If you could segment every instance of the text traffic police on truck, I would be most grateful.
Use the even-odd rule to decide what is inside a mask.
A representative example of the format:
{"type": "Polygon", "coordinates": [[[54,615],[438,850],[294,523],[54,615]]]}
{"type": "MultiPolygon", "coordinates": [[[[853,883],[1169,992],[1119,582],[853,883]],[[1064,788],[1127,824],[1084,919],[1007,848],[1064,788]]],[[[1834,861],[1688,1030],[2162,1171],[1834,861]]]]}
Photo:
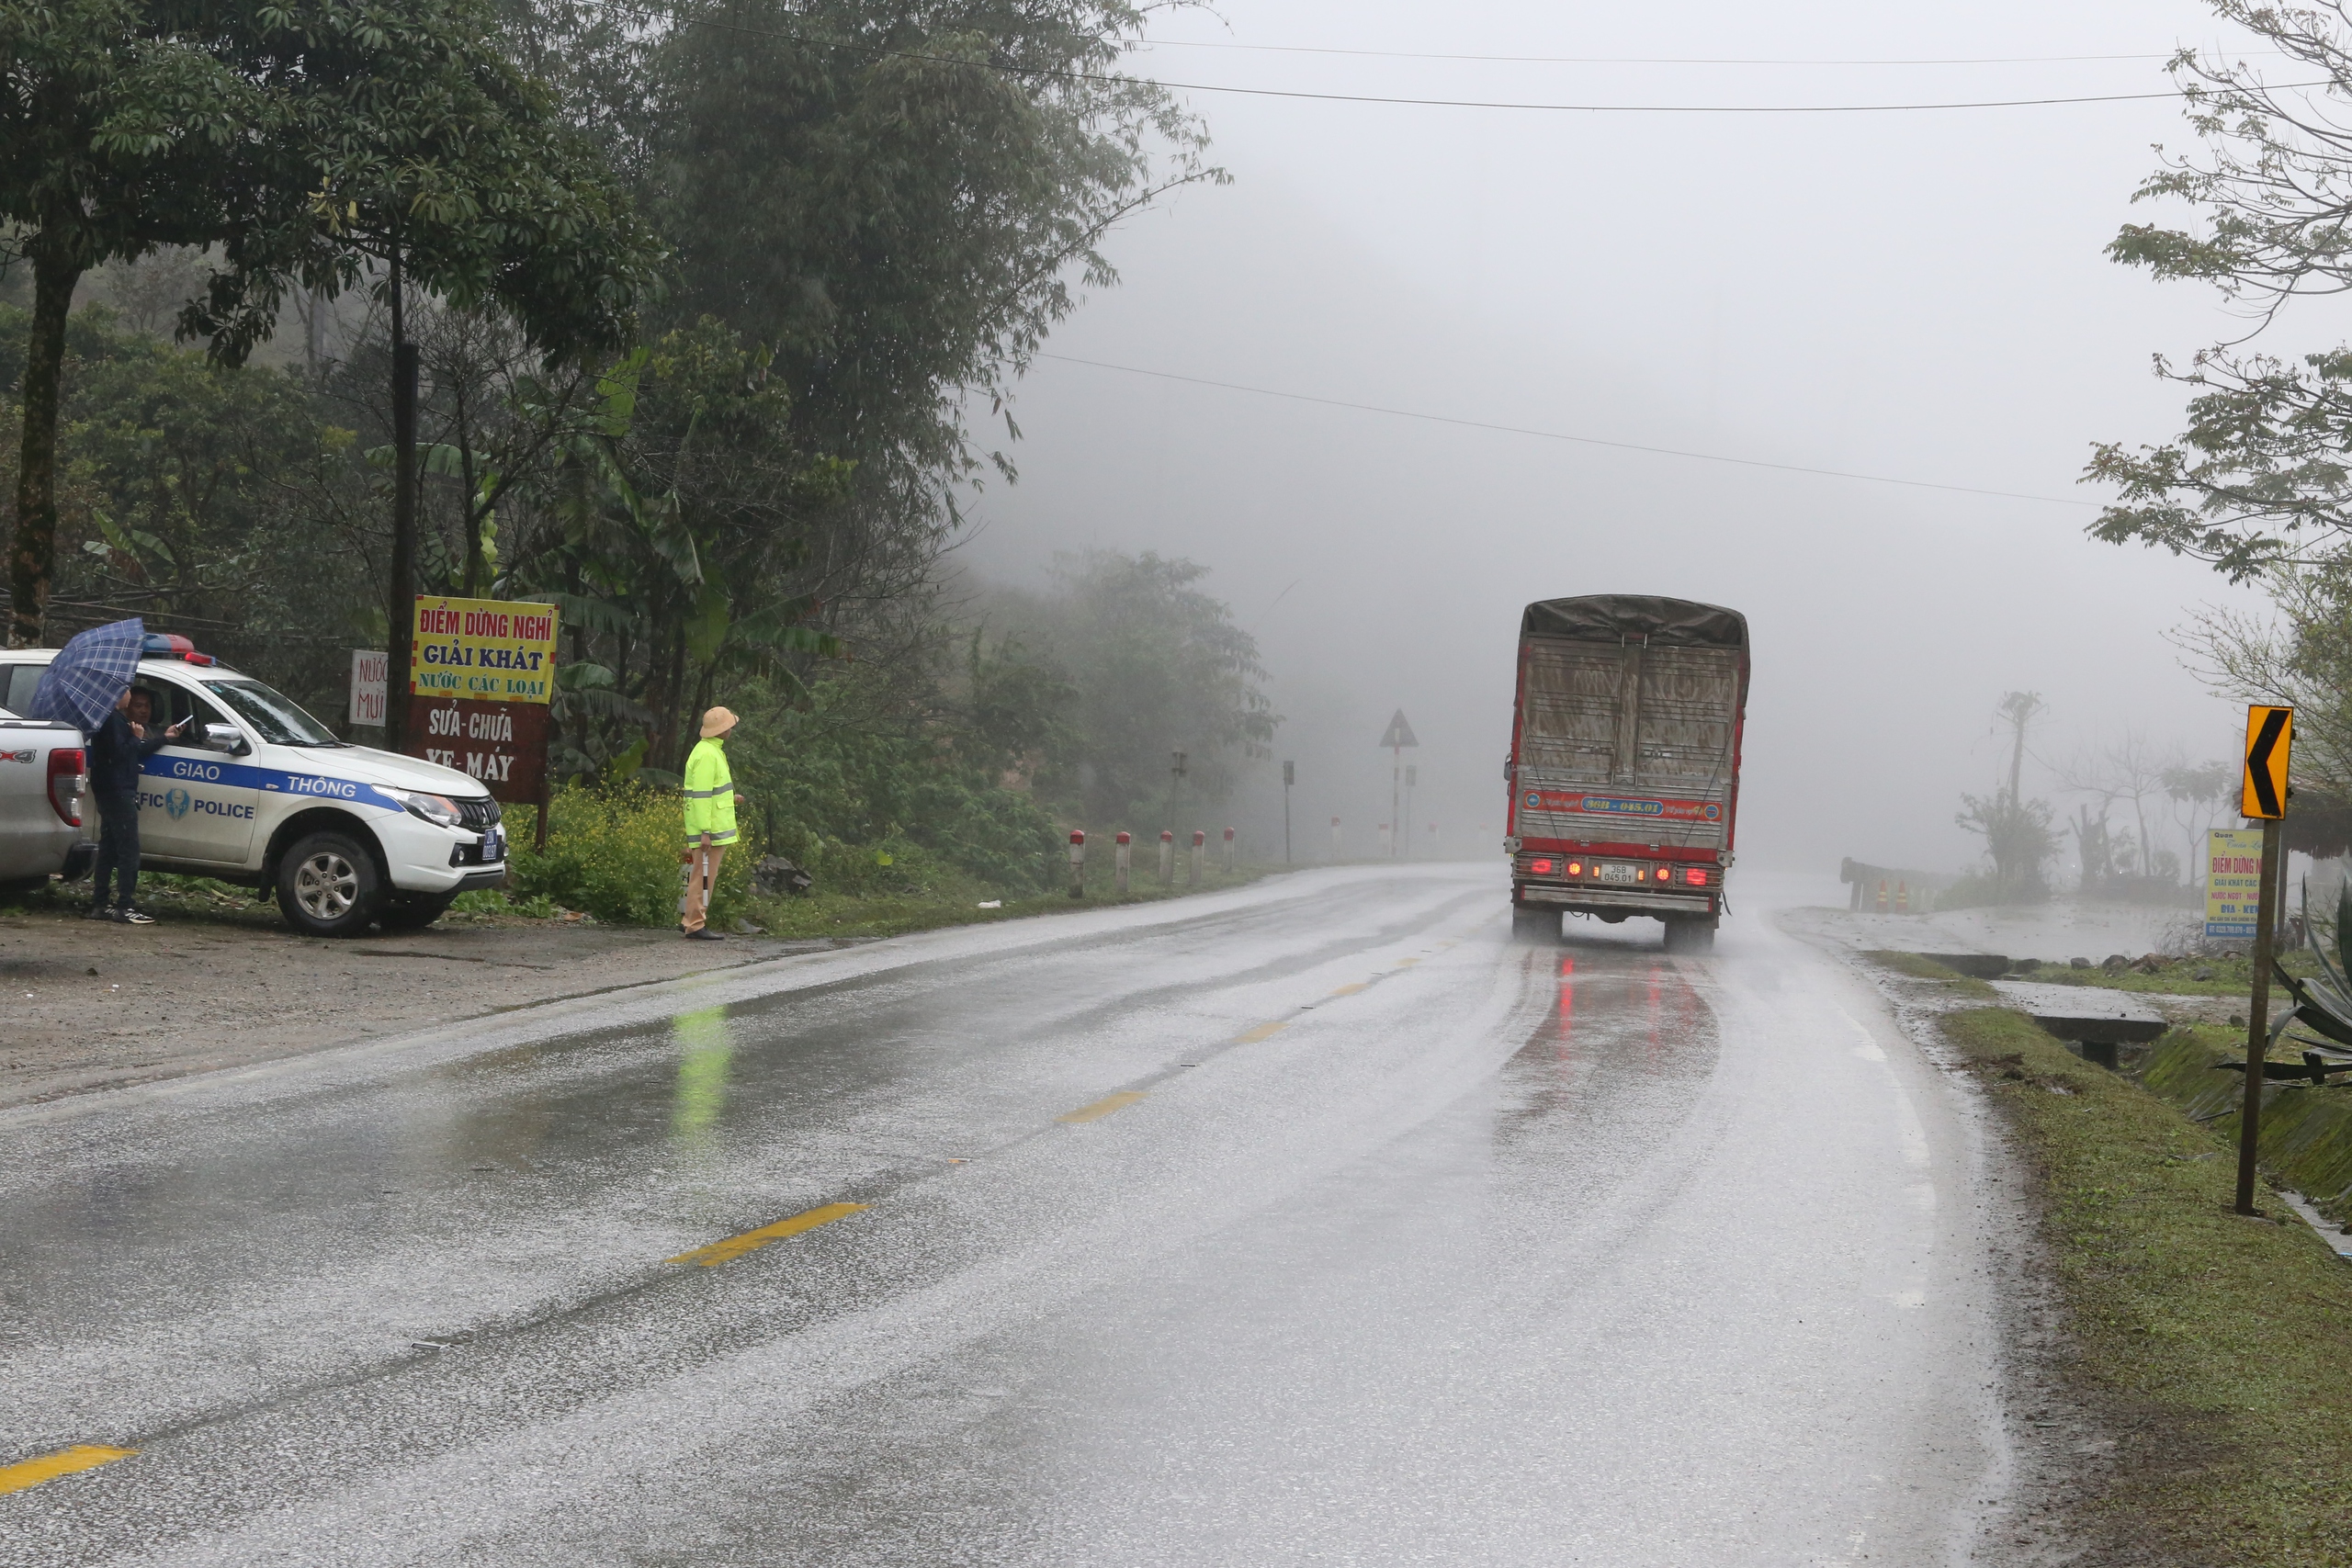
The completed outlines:
{"type": "MultiPolygon", "coordinates": [[[[352,935],[375,921],[392,929],[427,925],[462,891],[500,886],[504,882],[506,850],[499,806],[468,774],[411,757],[348,744],[279,693],[198,652],[182,637],[150,635],[133,685],[152,694],[158,726],[193,719],[183,738],[145,759],[139,801],[143,865],[273,890],[288,922],[315,935],[352,935]]],[[[54,649],[0,649],[0,706],[25,708],[54,649]]]]}

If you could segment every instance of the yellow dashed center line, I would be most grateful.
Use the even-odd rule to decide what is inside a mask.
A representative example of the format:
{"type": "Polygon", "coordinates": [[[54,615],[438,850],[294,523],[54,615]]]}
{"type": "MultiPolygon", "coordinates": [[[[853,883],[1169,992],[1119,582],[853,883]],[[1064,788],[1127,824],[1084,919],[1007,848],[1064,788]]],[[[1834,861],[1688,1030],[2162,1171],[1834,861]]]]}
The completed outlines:
{"type": "Polygon", "coordinates": [[[1339,987],[1329,992],[1329,996],[1335,998],[1349,996],[1361,992],[1367,988],[1369,983],[1351,983],[1339,987]]]}
{"type": "Polygon", "coordinates": [[[672,1263],[692,1263],[706,1267],[713,1267],[756,1249],[869,1209],[870,1204],[832,1203],[807,1211],[763,1227],[750,1231],[668,1259],[672,1263]]]}
{"type": "Polygon", "coordinates": [[[1057,1122],[1068,1123],[1082,1123],[1096,1121],[1136,1103],[1147,1097],[1143,1091],[1121,1091],[1057,1118],[1057,1122]]]}
{"type": "Polygon", "coordinates": [[[1418,957],[1407,957],[1396,962],[1395,967],[1401,968],[1412,966],[1419,964],[1421,960],[1418,957]]]}
{"type": "Polygon", "coordinates": [[[90,1470],[133,1455],[138,1450],[100,1445],[81,1445],[0,1468],[0,1495],[16,1493],[66,1474],[90,1470]]]}
{"type": "Polygon", "coordinates": [[[1255,1043],[1270,1038],[1289,1026],[1286,1021],[1273,1021],[1257,1026],[1236,1036],[1236,1043],[1255,1043]]]}

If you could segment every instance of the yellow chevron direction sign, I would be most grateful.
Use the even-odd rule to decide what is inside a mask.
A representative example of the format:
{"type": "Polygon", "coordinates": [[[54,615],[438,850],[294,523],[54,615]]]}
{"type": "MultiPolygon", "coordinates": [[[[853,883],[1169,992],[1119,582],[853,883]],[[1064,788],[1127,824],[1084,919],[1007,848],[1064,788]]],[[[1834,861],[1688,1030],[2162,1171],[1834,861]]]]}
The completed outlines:
{"type": "Polygon", "coordinates": [[[2245,770],[2242,787],[2242,815],[2247,818],[2281,819],[2286,813],[2293,711],[2290,707],[2251,705],[2248,714],[2245,770]]]}

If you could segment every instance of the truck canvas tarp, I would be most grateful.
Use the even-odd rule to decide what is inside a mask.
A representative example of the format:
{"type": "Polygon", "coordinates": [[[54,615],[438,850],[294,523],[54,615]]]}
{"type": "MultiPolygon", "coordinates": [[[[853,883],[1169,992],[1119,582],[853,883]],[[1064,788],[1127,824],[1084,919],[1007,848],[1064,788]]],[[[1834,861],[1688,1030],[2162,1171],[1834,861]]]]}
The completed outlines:
{"type": "Polygon", "coordinates": [[[1724,874],[1731,863],[1749,655],[1745,616],[1717,606],[1649,595],[1595,595],[1532,603],[1523,611],[1509,780],[1511,788],[1507,828],[1516,923],[1525,932],[1555,928],[1559,911],[1584,912],[1615,922],[1635,913],[1665,920],[1669,948],[1709,948],[1723,908],[1724,874]]]}

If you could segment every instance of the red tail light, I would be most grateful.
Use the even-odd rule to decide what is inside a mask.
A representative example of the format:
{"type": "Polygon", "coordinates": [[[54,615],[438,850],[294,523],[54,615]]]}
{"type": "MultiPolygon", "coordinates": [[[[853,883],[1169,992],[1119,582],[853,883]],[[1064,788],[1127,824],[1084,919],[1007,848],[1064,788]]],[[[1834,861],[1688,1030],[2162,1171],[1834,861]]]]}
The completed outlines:
{"type": "Polygon", "coordinates": [[[60,749],[50,751],[47,767],[49,799],[56,814],[69,826],[81,827],[80,798],[86,785],[85,753],[80,749],[60,749]]]}
{"type": "Polygon", "coordinates": [[[1670,869],[1665,866],[1658,866],[1655,874],[1657,880],[1662,881],[1669,880],[1671,874],[1670,869]]]}
{"type": "Polygon", "coordinates": [[[1582,874],[1583,869],[1581,863],[1571,861],[1566,866],[1567,875],[1574,876],[1582,874]]]}
{"type": "Polygon", "coordinates": [[[1706,885],[1708,878],[1706,871],[1701,868],[1692,868],[1685,871],[1685,882],[1691,886],[1702,886],[1706,885]]]}
{"type": "Polygon", "coordinates": [[[1530,863],[1530,870],[1532,874],[1540,875],[1550,874],[1554,868],[1554,862],[1548,859],[1538,859],[1530,863]]]}

